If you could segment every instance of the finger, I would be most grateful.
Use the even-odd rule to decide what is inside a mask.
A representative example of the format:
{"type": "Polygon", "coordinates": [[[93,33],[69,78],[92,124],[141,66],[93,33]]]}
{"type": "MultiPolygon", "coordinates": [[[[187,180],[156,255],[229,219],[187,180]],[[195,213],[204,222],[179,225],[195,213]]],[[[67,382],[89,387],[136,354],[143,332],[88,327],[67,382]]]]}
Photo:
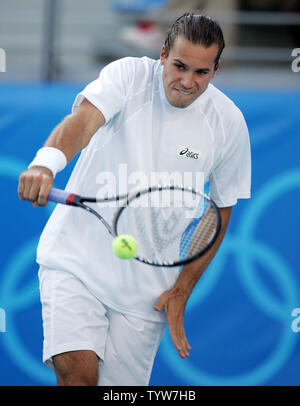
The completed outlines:
{"type": "Polygon", "coordinates": [[[28,174],[27,173],[26,178],[24,175],[24,182],[23,195],[23,199],[26,200],[30,200],[29,197],[32,184],[33,180],[33,176],[28,174]]]}
{"type": "Polygon", "coordinates": [[[154,306],[154,310],[158,311],[165,310],[166,310],[166,308],[167,302],[169,297],[168,292],[164,292],[158,299],[154,306]]]}
{"type": "Polygon", "coordinates": [[[18,190],[18,194],[20,199],[23,200],[24,200],[23,196],[24,188],[24,176],[22,172],[19,177],[18,190]]]}
{"type": "Polygon", "coordinates": [[[183,358],[189,357],[190,354],[189,353],[188,346],[187,348],[186,343],[182,342],[182,345],[179,345],[179,347],[177,349],[178,352],[182,359],[183,358]]]}
{"type": "Polygon", "coordinates": [[[164,304],[161,302],[157,302],[154,306],[154,310],[159,311],[160,311],[164,309],[164,304]]]}
{"type": "Polygon", "coordinates": [[[189,343],[186,337],[186,348],[189,350],[193,349],[192,348],[189,343]]]}
{"type": "Polygon", "coordinates": [[[191,347],[186,336],[185,330],[183,326],[183,339],[184,345],[187,350],[190,350],[191,348],[191,347]]]}
{"type": "Polygon", "coordinates": [[[180,354],[185,357],[189,356],[188,345],[187,347],[186,340],[182,339],[180,342],[179,346],[180,350],[180,354]]]}
{"type": "Polygon", "coordinates": [[[153,310],[160,311],[162,310],[162,307],[160,297],[155,304],[153,308],[155,309],[153,310]]]}
{"type": "Polygon", "coordinates": [[[188,351],[184,346],[184,345],[179,344],[175,344],[173,340],[173,342],[175,347],[178,353],[181,358],[185,358],[189,356],[189,352],[188,351]]]}
{"type": "Polygon", "coordinates": [[[185,355],[185,357],[189,357],[190,354],[189,351],[191,348],[189,344],[186,339],[185,337],[184,347],[183,351],[185,355]]]}
{"type": "Polygon", "coordinates": [[[40,189],[42,180],[42,178],[40,175],[36,175],[33,179],[31,185],[31,187],[29,191],[28,199],[33,202],[37,201],[38,199],[40,189]]]}
{"type": "Polygon", "coordinates": [[[184,336],[183,338],[184,346],[187,351],[192,349],[191,348],[191,347],[188,341],[184,330],[184,336]]]}
{"type": "Polygon", "coordinates": [[[169,325],[169,330],[170,336],[177,351],[181,353],[184,349],[182,338],[181,338],[179,333],[175,331],[174,330],[170,324],[169,325]]]}
{"type": "Polygon", "coordinates": [[[43,206],[47,205],[48,201],[47,198],[49,193],[52,186],[52,179],[47,177],[42,183],[40,189],[38,198],[37,202],[39,206],[43,206]]]}
{"type": "Polygon", "coordinates": [[[173,326],[169,324],[169,329],[170,335],[174,345],[178,352],[181,357],[184,358],[190,355],[189,351],[191,348],[186,337],[185,331],[182,323],[181,325],[174,328],[173,327],[173,326]]]}

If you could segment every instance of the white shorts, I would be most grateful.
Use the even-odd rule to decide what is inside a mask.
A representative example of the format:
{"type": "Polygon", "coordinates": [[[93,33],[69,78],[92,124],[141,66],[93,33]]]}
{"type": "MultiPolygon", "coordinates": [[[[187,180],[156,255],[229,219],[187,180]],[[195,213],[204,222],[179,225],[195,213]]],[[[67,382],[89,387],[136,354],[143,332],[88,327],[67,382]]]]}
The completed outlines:
{"type": "Polygon", "coordinates": [[[117,312],[100,302],[86,287],[81,281],[69,272],[61,271],[40,267],[39,274],[44,335],[43,360],[50,368],[54,369],[52,357],[57,354],[78,350],[92,350],[100,357],[99,368],[99,386],[148,386],[155,356],[165,329],[166,324],[148,321],[117,312]]]}

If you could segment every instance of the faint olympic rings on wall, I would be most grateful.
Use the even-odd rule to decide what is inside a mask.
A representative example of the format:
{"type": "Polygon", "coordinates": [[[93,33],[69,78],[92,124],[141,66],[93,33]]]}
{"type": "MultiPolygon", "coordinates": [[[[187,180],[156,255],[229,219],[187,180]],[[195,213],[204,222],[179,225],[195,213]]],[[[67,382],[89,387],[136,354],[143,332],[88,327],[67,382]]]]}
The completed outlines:
{"type": "MultiPolygon", "coordinates": [[[[39,300],[39,292],[37,279],[37,275],[33,283],[29,284],[20,291],[16,292],[16,287],[21,279],[28,266],[35,262],[37,242],[38,238],[27,241],[13,254],[3,270],[1,278],[0,291],[1,305],[6,309],[6,333],[1,335],[1,344],[6,350],[7,354],[14,363],[27,375],[46,384],[55,384],[54,374],[39,360],[36,360],[24,345],[18,334],[13,315],[17,311],[24,309],[39,300]]],[[[12,177],[14,181],[18,178],[20,173],[26,166],[23,162],[3,155],[0,159],[0,176],[12,177]]],[[[47,215],[52,211],[53,205],[46,205],[47,215]]]]}
{"type": "MultiPolygon", "coordinates": [[[[176,374],[189,384],[194,385],[255,385],[263,383],[282,367],[293,350],[296,340],[296,335],[291,333],[289,313],[291,309],[298,305],[299,296],[296,287],[292,271],[289,266],[280,255],[272,250],[263,243],[254,239],[254,232],[257,224],[266,208],[270,206],[274,200],[284,193],[300,186],[300,169],[296,168],[273,179],[250,201],[247,209],[237,225],[236,236],[227,236],[213,264],[213,271],[204,276],[197,288],[197,294],[193,294],[186,310],[190,312],[210,293],[225,268],[225,260],[227,255],[234,255],[237,266],[237,273],[244,288],[254,305],[271,317],[282,323],[283,327],[276,347],[262,364],[246,374],[228,377],[215,376],[202,371],[189,360],[181,361],[168,336],[163,339],[161,355],[176,374]],[[254,260],[265,266],[266,270],[272,273],[282,291],[284,299],[284,306],[275,299],[260,283],[253,265],[254,260]]],[[[28,306],[39,299],[37,282],[23,288],[22,292],[16,293],[15,288],[29,264],[35,261],[37,238],[25,243],[10,259],[3,271],[0,287],[1,304],[7,311],[7,332],[1,336],[1,344],[6,350],[8,355],[18,367],[31,377],[47,384],[54,384],[54,373],[32,356],[19,337],[13,318],[13,313],[28,306]]],[[[0,175],[11,177],[15,180],[24,168],[24,163],[9,157],[0,157],[0,175]]],[[[53,206],[47,205],[48,215],[53,206]]]]}
{"type": "Polygon", "coordinates": [[[173,372],[190,385],[215,385],[219,386],[228,385],[259,385],[275,374],[284,364],[292,352],[297,342],[297,336],[291,332],[290,323],[290,312],[299,302],[299,293],[296,288],[297,284],[293,278],[293,272],[286,261],[276,252],[266,245],[254,238],[254,231],[264,212],[271,205],[274,200],[289,191],[300,187],[300,167],[286,172],[274,178],[261,189],[249,203],[248,208],[241,217],[236,232],[236,236],[227,235],[212,265],[212,269],[198,285],[197,292],[193,292],[187,311],[191,311],[210,293],[225,267],[225,260],[227,255],[234,255],[236,263],[237,274],[243,287],[255,306],[272,318],[282,323],[282,330],[276,347],[262,364],[247,373],[233,376],[218,376],[204,372],[188,359],[180,360],[169,336],[164,337],[161,347],[161,357],[170,365],[173,372]],[[253,264],[254,260],[264,266],[267,271],[271,272],[283,294],[284,304],[278,302],[264,287],[260,282],[253,264]]]}

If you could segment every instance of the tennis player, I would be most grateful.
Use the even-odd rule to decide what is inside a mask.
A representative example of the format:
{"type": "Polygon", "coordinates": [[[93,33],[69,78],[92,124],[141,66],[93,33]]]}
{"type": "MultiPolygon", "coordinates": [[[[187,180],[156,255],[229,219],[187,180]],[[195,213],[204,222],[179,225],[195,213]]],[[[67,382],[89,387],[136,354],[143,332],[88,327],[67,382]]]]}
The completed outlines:
{"type": "Polygon", "coordinates": [[[110,236],[87,212],[61,205],[57,205],[42,234],[37,250],[44,331],[43,361],[56,371],[58,385],[148,385],[155,356],[167,322],[170,335],[180,357],[186,358],[191,350],[184,328],[184,314],[187,301],[197,282],[213,258],[225,234],[233,207],[240,198],[249,198],[251,170],[249,137],[247,127],[241,111],[228,97],[210,83],[218,71],[220,58],[224,45],[222,30],[216,22],[208,17],[185,12],[172,26],[162,47],[159,60],[127,57],[108,64],[101,72],[99,78],[91,83],[77,96],[71,113],[55,128],[26,171],[20,175],[18,190],[20,199],[32,201],[34,206],[44,206],[55,176],[77,153],[81,153],[65,189],[87,196],[96,196],[102,181],[101,173],[112,173],[117,178],[119,164],[126,165],[128,173],[143,173],[148,176],[155,171],[190,173],[202,172],[211,196],[220,208],[222,221],[221,233],[212,248],[201,259],[180,269],[159,269],[134,261],[121,261],[112,254],[110,236]]]}

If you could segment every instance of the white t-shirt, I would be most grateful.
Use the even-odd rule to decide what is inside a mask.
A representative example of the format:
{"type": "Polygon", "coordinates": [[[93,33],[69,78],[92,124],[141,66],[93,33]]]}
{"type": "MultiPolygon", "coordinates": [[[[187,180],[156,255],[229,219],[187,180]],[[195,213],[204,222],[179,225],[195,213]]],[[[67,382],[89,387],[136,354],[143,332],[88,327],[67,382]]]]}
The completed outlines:
{"type": "MultiPolygon", "coordinates": [[[[154,179],[172,176],[190,186],[201,187],[198,174],[203,174],[205,183],[210,186],[210,194],[219,207],[234,206],[239,198],[249,198],[251,171],[249,136],[243,115],[231,100],[211,84],[202,95],[186,108],[177,108],[169,104],[164,92],[162,80],[163,68],[158,60],[128,57],[116,61],[106,66],[101,72],[99,78],[88,85],[77,97],[73,106],[74,111],[85,97],[103,113],[106,123],[93,136],[88,146],[82,151],[65,190],[87,196],[103,196],[104,192],[113,194],[154,183],[154,179]]],[[[101,223],[90,214],[79,208],[57,205],[42,234],[38,247],[37,262],[47,267],[67,271],[77,275],[102,302],[119,311],[149,320],[165,321],[165,313],[153,311],[153,306],[162,292],[172,287],[178,276],[179,268],[159,268],[146,265],[134,260],[120,260],[113,253],[111,247],[112,239],[101,223]]],[[[115,209],[111,207],[100,208],[94,206],[106,220],[111,221],[115,209]]]]}

